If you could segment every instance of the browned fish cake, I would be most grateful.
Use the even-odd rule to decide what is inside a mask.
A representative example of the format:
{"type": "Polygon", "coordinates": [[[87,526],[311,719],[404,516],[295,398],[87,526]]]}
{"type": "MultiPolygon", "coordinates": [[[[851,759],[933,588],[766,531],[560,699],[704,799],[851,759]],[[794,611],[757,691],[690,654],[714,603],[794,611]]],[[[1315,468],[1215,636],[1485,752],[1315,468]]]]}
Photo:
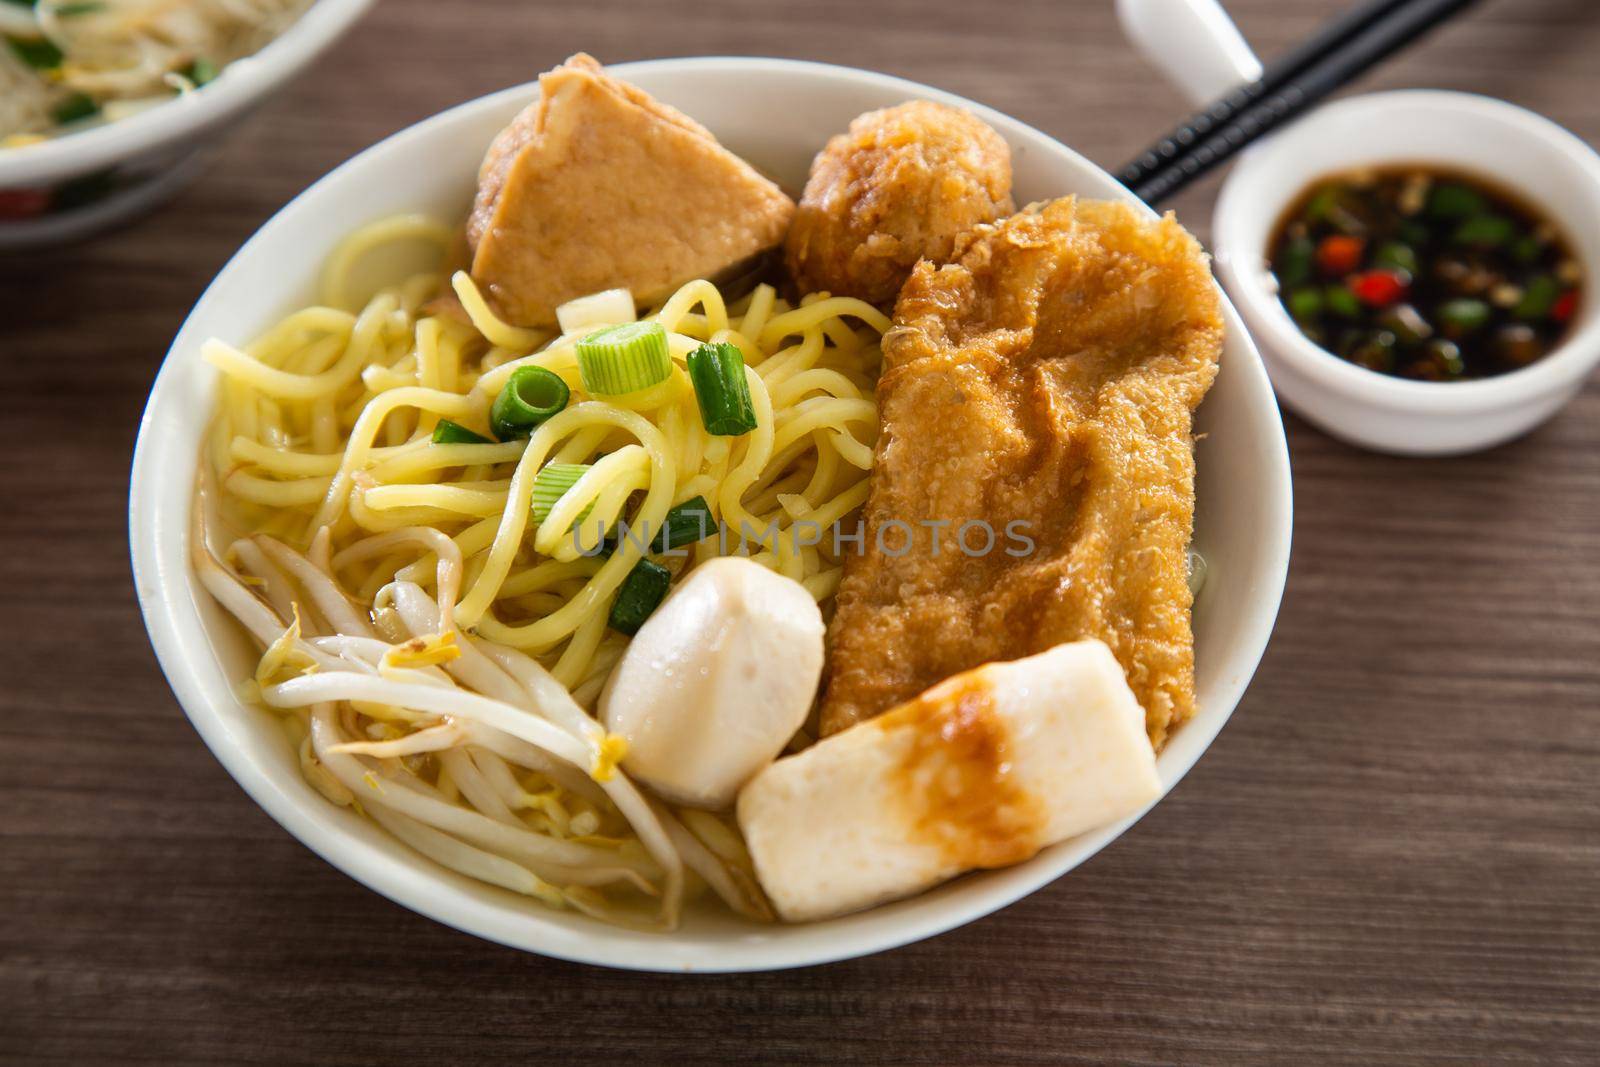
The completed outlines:
{"type": "Polygon", "coordinates": [[[946,262],[959,235],[971,227],[996,220],[1012,211],[1010,149],[991,127],[967,111],[929,102],[917,101],[860,115],[846,133],[833,137],[817,156],[785,244],[787,265],[801,293],[824,291],[885,305],[893,301],[919,258],[946,262]]]}
{"type": "Polygon", "coordinates": [[[882,424],[866,513],[866,549],[848,557],[829,634],[829,682],[822,709],[823,733],[835,732],[906,701],[934,683],[987,661],[1017,659],[1065,641],[1098,637],[1114,651],[1146,713],[1148,734],[1157,748],[1194,710],[1193,651],[1186,558],[1195,498],[1191,416],[1215,377],[1223,330],[1218,294],[1200,245],[1170,217],[1153,221],[1129,205],[1064,198],[964,235],[949,266],[920,263],[902,291],[884,347],[884,370],[877,389],[882,424]],[[996,541],[985,553],[983,526],[968,526],[964,552],[957,535],[969,523],[986,524],[996,541]]]}

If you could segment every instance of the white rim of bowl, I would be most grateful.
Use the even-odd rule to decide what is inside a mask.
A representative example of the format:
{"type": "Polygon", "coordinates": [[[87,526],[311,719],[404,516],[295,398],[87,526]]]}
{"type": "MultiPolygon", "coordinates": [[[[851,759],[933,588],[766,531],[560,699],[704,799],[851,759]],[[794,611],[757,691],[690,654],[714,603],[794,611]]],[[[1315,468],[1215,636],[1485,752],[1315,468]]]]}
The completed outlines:
{"type": "Polygon", "coordinates": [[[289,27],[255,53],[230,63],[216,80],[192,92],[126,118],[34,144],[0,149],[0,189],[22,188],[46,184],[135,158],[179,141],[243,109],[306,66],[350,28],[369,8],[374,0],[317,0],[289,27]]]}
{"type": "MultiPolygon", "coordinates": [[[[517,938],[480,920],[476,909],[465,915],[440,907],[429,881],[391,877],[392,859],[351,849],[351,839],[326,820],[301,812],[299,799],[281,792],[219,718],[193,715],[189,709],[207,706],[208,697],[189,659],[196,654],[185,638],[197,637],[210,655],[209,635],[196,623],[196,632],[187,634],[183,613],[194,614],[187,578],[187,552],[174,575],[166,568],[152,520],[156,466],[152,413],[167,393],[178,389],[173,352],[189,328],[187,318],[155,379],[140,426],[131,472],[129,506],[130,560],[141,611],[159,663],[183,711],[214,756],[252,800],[302,844],[354,881],[418,914],[472,936],[545,957],[619,969],[667,973],[726,973],[776,971],[868,956],[934,937],[998,912],[1063,877],[1112,843],[1170,793],[1211,745],[1233,713],[1258,668],[1272,634],[1285,589],[1292,536],[1292,486],[1284,428],[1274,409],[1265,471],[1278,490],[1261,498],[1276,503],[1268,522],[1283,535],[1263,552],[1266,583],[1253,591],[1258,601],[1272,603],[1271,611],[1250,615],[1235,631],[1241,635],[1240,669],[1220,685],[1228,711],[1208,721],[1187,723],[1179,736],[1183,754],[1170,747],[1163,755],[1161,796],[1133,816],[1088,834],[1089,846],[1082,856],[1066,851],[1028,877],[969,897],[929,916],[882,923],[849,942],[793,940],[762,943],[758,961],[745,957],[746,946],[730,944],[728,961],[669,962],[619,945],[581,940],[572,947],[549,942],[567,940],[561,930],[547,938],[517,938]]],[[[1045,140],[1092,172],[1105,172],[1069,147],[1015,118],[948,92],[890,75],[824,63],[757,57],[712,56],[619,63],[607,68],[625,79],[661,69],[719,67],[818,71],[969,109],[999,129],[1045,140]]],[[[537,92],[536,81],[453,106],[370,145],[301,192],[269,219],[234,255],[198,299],[196,307],[233,271],[252,244],[335,175],[397,141],[425,136],[436,126],[452,122],[458,113],[537,92]]],[[[1228,331],[1238,333],[1252,358],[1231,372],[1251,376],[1270,401],[1271,388],[1253,341],[1225,293],[1221,293],[1228,331]]],[[[1123,189],[1123,198],[1148,212],[1152,210],[1123,189]]]]}
{"type": "MultiPolygon", "coordinates": [[[[1257,329],[1267,329],[1276,350],[1317,383],[1378,407],[1443,414],[1468,414],[1512,406],[1560,391],[1588,374],[1600,357],[1600,295],[1592,291],[1600,277],[1600,263],[1585,263],[1585,320],[1550,354],[1526,367],[1481,380],[1433,383],[1407,380],[1357,367],[1305,338],[1276,296],[1253,281],[1254,259],[1265,260],[1267,249],[1227,249],[1221,253],[1226,271],[1237,281],[1229,295],[1255,313],[1257,329]]],[[[1452,113],[1478,121],[1487,118],[1539,144],[1584,173],[1600,216],[1600,155],[1574,134],[1545,117],[1514,104],[1478,94],[1451,91],[1413,89],[1367,94],[1325,105],[1291,131],[1307,137],[1320,117],[1411,107],[1452,113]]],[[[1265,206],[1259,199],[1244,202],[1244,178],[1284,147],[1278,137],[1249,151],[1228,179],[1217,204],[1216,240],[1226,242],[1235,219],[1269,213],[1274,219],[1322,173],[1304,175],[1302,182],[1265,206]]],[[[1571,234],[1576,230],[1560,206],[1539,204],[1571,234]]],[[[1395,162],[1454,162],[1437,156],[1426,158],[1412,156],[1395,162]]],[[[1466,169],[1486,174],[1481,166],[1461,164],[1466,169]]],[[[1501,182],[1516,191],[1515,182],[1501,182]]]]}

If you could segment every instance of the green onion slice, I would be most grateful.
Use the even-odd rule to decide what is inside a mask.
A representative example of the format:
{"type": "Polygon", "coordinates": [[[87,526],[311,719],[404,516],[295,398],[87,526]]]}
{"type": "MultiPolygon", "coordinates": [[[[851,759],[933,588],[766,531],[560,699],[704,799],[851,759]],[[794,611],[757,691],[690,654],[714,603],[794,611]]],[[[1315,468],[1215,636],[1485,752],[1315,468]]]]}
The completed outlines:
{"type": "Polygon", "coordinates": [[[513,373],[491,406],[490,428],[497,438],[506,441],[528,437],[536,427],[565,408],[570,400],[570,390],[561,378],[547,369],[536,367],[521,367],[513,373]]]}
{"type": "MultiPolygon", "coordinates": [[[[536,523],[544,523],[556,504],[592,466],[584,464],[549,464],[540,470],[535,478],[532,494],[532,513],[536,523]]],[[[582,522],[592,512],[592,503],[579,514],[576,522],[582,522]]]]}
{"type": "Polygon", "coordinates": [[[62,4],[56,7],[54,12],[57,18],[66,18],[79,17],[102,12],[106,10],[106,4],[100,0],[83,0],[79,2],[62,4]]]}
{"type": "Polygon", "coordinates": [[[719,436],[739,436],[756,428],[756,419],[740,350],[733,343],[704,344],[687,357],[689,375],[695,391],[704,426],[708,433],[719,436]]]}
{"type": "Polygon", "coordinates": [[[671,360],[665,328],[659,322],[645,321],[624,324],[600,330],[579,340],[576,345],[580,375],[585,388],[592,396],[621,395],[647,388],[667,379],[671,373],[671,360]]]}
{"type": "Polygon", "coordinates": [[[91,117],[99,112],[99,107],[93,99],[83,93],[73,93],[54,108],[51,115],[56,124],[64,125],[91,117]]]}
{"type": "Polygon", "coordinates": [[[220,71],[216,64],[203,57],[199,57],[177,72],[188,80],[197,88],[214,80],[219,75],[220,71]]]}
{"type": "Polygon", "coordinates": [[[25,64],[34,69],[45,70],[57,68],[63,63],[63,53],[50,41],[43,39],[27,39],[7,36],[6,40],[13,51],[25,64]]]}
{"type": "Polygon", "coordinates": [[[648,559],[640,559],[624,580],[611,607],[608,622],[611,628],[628,635],[634,635],[667,595],[672,575],[666,568],[648,559]]]}
{"type": "Polygon", "coordinates": [[[694,544],[711,535],[717,529],[707,502],[703,496],[696,496],[671,508],[665,518],[662,529],[650,546],[651,553],[661,553],[679,546],[694,544]]]}
{"type": "Polygon", "coordinates": [[[440,418],[432,433],[432,442],[436,444],[492,444],[492,440],[448,419],[440,418]]]}

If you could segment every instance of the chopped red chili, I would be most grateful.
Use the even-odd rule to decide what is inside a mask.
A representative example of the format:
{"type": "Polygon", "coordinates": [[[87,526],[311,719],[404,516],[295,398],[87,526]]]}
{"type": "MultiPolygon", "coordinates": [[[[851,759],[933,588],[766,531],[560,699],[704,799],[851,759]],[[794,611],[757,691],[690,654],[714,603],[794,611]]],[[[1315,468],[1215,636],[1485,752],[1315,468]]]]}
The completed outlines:
{"type": "Polygon", "coordinates": [[[1349,287],[1363,303],[1373,307],[1387,307],[1400,301],[1406,294],[1408,286],[1404,278],[1396,272],[1387,270],[1373,270],[1351,276],[1347,283],[1349,287]]]}
{"type": "Polygon", "coordinates": [[[1565,323],[1571,320],[1576,311],[1578,294],[1576,290],[1569,289],[1558,298],[1551,309],[1551,318],[1560,323],[1565,323]]]}
{"type": "Polygon", "coordinates": [[[1323,238],[1318,245],[1316,254],[1318,266],[1325,274],[1337,276],[1347,274],[1357,269],[1360,265],[1366,242],[1362,238],[1344,235],[1331,235],[1323,238]]]}

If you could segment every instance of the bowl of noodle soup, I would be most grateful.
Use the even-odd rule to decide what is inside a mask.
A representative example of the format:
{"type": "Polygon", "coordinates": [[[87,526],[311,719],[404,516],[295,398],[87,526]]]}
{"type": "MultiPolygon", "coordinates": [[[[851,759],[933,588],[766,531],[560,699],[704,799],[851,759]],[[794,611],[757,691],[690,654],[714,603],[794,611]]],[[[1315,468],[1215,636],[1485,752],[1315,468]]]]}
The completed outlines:
{"type": "Polygon", "coordinates": [[[93,5],[41,0],[37,8],[13,7],[0,25],[0,123],[0,249],[45,246],[86,236],[155,206],[198,176],[210,146],[350,29],[372,4],[370,0],[190,0],[184,5],[151,5],[145,0],[98,0],[93,5]],[[40,38],[22,38],[31,20],[40,38]],[[61,66],[47,71],[33,69],[52,60],[61,66]],[[7,45],[11,39],[25,42],[21,50],[7,45]]]}
{"type": "MultiPolygon", "coordinates": [[[[295,309],[335,309],[325,328],[380,344],[382,321],[449,283],[438,272],[442,221],[465,217],[487,143],[538,91],[531,84],[468,103],[401,132],[351,160],[303,193],[245,245],[202,297],[175,342],[151,394],[136,453],[130,498],[130,535],[137,592],[160,663],[196,730],[242,787],[285,828],[339,869],[404,906],[475,935],[540,954],[601,965],[673,972],[759,970],[814,964],[878,951],[939,933],[997,910],[1067,872],[1106,845],[1144,813],[1059,844],[1014,867],[967,876],[911,899],[815,924],[779,925],[753,922],[732,910],[690,903],[670,933],[602,924],[575,906],[555,911],[431,862],[349,807],[332,806],[303,773],[296,743],[260,707],[242,700],[237,680],[252,677],[260,655],[191,569],[196,460],[218,445],[208,434],[228,354],[213,338],[269,344],[295,309]]],[[[1163,793],[1177,782],[1221,729],[1247,684],[1270,636],[1288,565],[1290,492],[1281,422],[1258,356],[1231,307],[1225,307],[1227,335],[1219,378],[1199,415],[1197,544],[1209,563],[1209,578],[1194,610],[1199,712],[1159,755],[1163,793]]],[[[1114,199],[1128,196],[1109,176],[1063,145],[1004,115],[930,88],[883,75],[794,61],[710,58],[622,64],[612,72],[703,122],[722,143],[791,190],[800,187],[817,147],[860,112],[920,97],[970,108],[994,127],[1012,147],[1018,202],[1070,193],[1114,199]]],[[[788,308],[749,293],[725,304],[714,290],[690,288],[650,312],[671,334],[694,338],[733,324],[773,356],[801,317],[850,345],[888,324],[832,307],[788,308]]],[[[603,636],[584,646],[575,638],[553,672],[581,698],[607,653],[603,636]]],[[[488,517],[505,508],[504,486],[466,484],[455,503],[488,517]]],[[[640,448],[618,463],[647,468],[674,452],[638,429],[640,448]]],[[[491,317],[473,316],[473,327],[490,346],[528,343],[491,317]]],[[[440,498],[406,488],[397,477],[388,501],[396,509],[437,505],[440,498]]],[[[327,545],[331,565],[349,567],[357,586],[362,560],[327,545]]],[[[563,580],[591,581],[597,561],[573,559],[563,580]]],[[[419,352],[449,352],[449,327],[442,335],[416,339],[419,352]]],[[[429,372],[443,388],[461,371],[447,357],[429,372]]],[[[550,433],[554,455],[585,428],[574,424],[550,433]]],[[[795,563],[800,581],[828,583],[827,568],[795,563]]],[[[405,454],[386,451],[377,463],[405,466],[405,454]]],[[[337,468],[310,475],[336,480],[350,472],[337,468]]],[[[504,623],[501,640],[528,639],[504,623]]],[[[374,429],[372,448],[395,448],[374,429]]],[[[542,579],[528,574],[523,581],[536,596],[542,579]]],[[[776,384],[765,402],[785,403],[776,384]]],[[[474,294],[457,290],[470,313],[474,294]]],[[[847,483],[838,506],[854,500],[847,483]]],[[[399,547],[380,542],[366,554],[399,547]]]]}

